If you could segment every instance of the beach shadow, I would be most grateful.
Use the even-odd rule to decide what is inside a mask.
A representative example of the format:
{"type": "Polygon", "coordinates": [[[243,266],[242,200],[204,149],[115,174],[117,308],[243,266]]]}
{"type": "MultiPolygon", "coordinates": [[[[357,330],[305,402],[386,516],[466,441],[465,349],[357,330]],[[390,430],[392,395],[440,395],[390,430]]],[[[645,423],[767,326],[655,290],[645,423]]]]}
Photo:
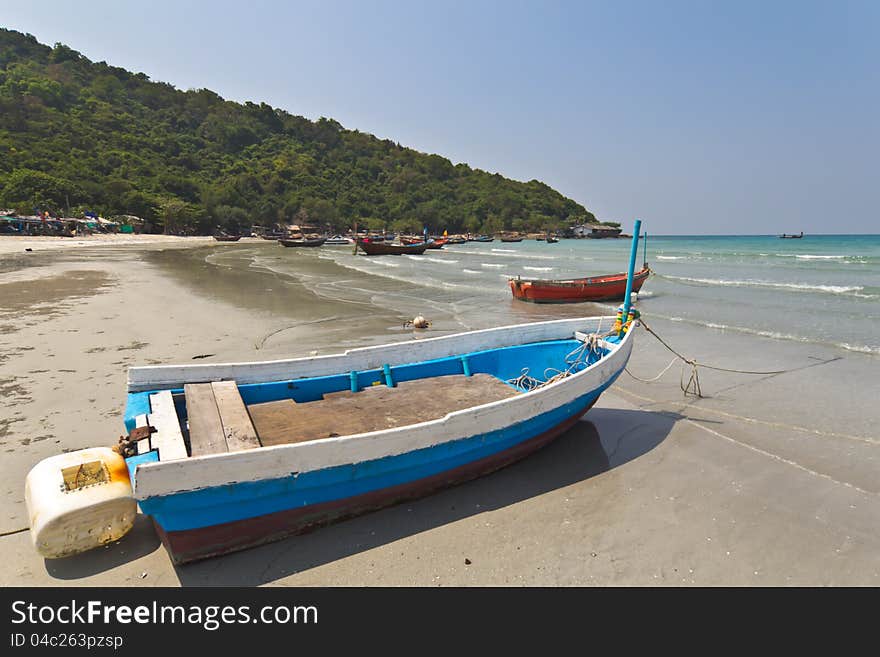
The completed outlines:
{"type": "Polygon", "coordinates": [[[56,579],[67,580],[80,579],[111,570],[123,564],[137,560],[157,550],[161,545],[150,518],[138,513],[131,531],[118,541],[96,549],[61,559],[45,559],[44,562],[47,573],[56,579]]]}
{"type": "Polygon", "coordinates": [[[269,583],[285,577],[488,511],[499,509],[586,480],[639,457],[653,449],[665,439],[680,416],[670,413],[600,408],[591,410],[587,417],[547,446],[528,457],[497,472],[417,500],[404,503],[277,542],[224,556],[175,567],[181,586],[251,586],[269,583]]]}

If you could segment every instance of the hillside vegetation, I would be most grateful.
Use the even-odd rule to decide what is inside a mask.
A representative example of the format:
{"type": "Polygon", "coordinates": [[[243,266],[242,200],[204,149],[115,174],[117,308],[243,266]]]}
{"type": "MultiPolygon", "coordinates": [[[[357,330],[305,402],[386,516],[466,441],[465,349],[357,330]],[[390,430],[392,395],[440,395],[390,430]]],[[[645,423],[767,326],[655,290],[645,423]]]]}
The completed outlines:
{"type": "Polygon", "coordinates": [[[0,205],[31,214],[37,209],[74,214],[88,209],[106,216],[135,215],[150,221],[158,230],[207,233],[218,227],[247,229],[251,224],[304,223],[340,231],[356,222],[365,227],[412,231],[483,232],[557,229],[575,221],[594,219],[584,207],[536,180],[522,183],[425,153],[342,126],[333,119],[310,120],[264,104],[228,102],[208,89],[182,91],[166,83],[151,81],[148,76],[90,60],[66,45],[45,46],[32,36],[0,28],[0,205]]]}

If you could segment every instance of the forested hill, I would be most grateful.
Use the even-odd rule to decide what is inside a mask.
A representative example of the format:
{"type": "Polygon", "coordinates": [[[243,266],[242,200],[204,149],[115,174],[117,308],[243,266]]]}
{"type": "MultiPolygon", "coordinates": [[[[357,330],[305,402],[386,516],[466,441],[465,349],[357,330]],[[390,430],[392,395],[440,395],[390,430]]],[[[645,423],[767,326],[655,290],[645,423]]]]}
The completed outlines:
{"type": "Polygon", "coordinates": [[[181,91],[166,83],[151,81],[148,76],[90,60],[66,45],[44,46],[32,36],[0,28],[0,206],[31,213],[35,207],[56,212],[98,211],[104,216],[135,215],[175,231],[209,232],[216,226],[287,223],[293,222],[347,229],[356,220],[363,226],[413,231],[492,232],[503,229],[544,230],[593,217],[584,207],[536,180],[523,183],[416,151],[343,126],[331,119],[310,120],[264,104],[228,102],[208,89],[181,91]]]}

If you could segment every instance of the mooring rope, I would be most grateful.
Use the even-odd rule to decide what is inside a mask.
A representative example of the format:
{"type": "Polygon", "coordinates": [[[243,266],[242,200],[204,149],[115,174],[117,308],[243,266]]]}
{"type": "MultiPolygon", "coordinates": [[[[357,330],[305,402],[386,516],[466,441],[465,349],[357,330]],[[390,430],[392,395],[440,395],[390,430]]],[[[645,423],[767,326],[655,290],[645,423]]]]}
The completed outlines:
{"type": "Polygon", "coordinates": [[[661,378],[678,360],[678,357],[672,359],[670,363],[656,376],[650,379],[643,379],[631,373],[628,368],[625,368],[626,373],[632,378],[641,382],[647,383],[651,383],[655,382],[661,378]]]}
{"type": "MultiPolygon", "coordinates": [[[[744,374],[759,375],[769,375],[782,374],[791,370],[765,371],[751,371],[734,369],[708,365],[704,363],[699,363],[699,367],[720,371],[744,374]]],[[[696,359],[689,359],[682,355],[670,346],[642,320],[641,322],[642,326],[655,337],[670,351],[681,359],[686,363],[693,365],[697,365],[696,359]]]]}
{"type": "MultiPolygon", "coordinates": [[[[691,365],[691,373],[686,385],[684,381],[684,367],[682,367],[680,378],[680,387],[685,395],[692,394],[698,397],[703,398],[699,377],[699,367],[717,371],[750,375],[757,375],[768,376],[781,374],[792,371],[792,369],[769,371],[756,371],[727,368],[705,364],[694,359],[686,357],[673,348],[642,320],[640,320],[641,325],[651,334],[667,349],[686,364],[691,365]]],[[[647,383],[655,382],[667,372],[675,362],[675,359],[655,377],[649,380],[642,379],[634,375],[626,369],[627,373],[635,379],[647,383]]]]}

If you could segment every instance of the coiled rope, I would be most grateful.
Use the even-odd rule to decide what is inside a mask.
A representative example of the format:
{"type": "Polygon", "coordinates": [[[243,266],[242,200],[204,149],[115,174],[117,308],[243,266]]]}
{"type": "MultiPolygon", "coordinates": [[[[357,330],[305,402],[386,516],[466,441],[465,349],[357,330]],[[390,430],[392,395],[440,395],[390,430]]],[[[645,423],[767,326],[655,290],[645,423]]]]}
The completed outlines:
{"type": "Polygon", "coordinates": [[[601,353],[600,340],[612,333],[600,334],[601,324],[596,333],[591,334],[577,347],[566,355],[564,360],[568,367],[564,370],[549,367],[544,370],[544,380],[530,376],[528,367],[522,368],[520,376],[507,380],[506,382],[527,392],[537,389],[563,379],[588,366],[589,355],[593,353],[601,353]]]}

